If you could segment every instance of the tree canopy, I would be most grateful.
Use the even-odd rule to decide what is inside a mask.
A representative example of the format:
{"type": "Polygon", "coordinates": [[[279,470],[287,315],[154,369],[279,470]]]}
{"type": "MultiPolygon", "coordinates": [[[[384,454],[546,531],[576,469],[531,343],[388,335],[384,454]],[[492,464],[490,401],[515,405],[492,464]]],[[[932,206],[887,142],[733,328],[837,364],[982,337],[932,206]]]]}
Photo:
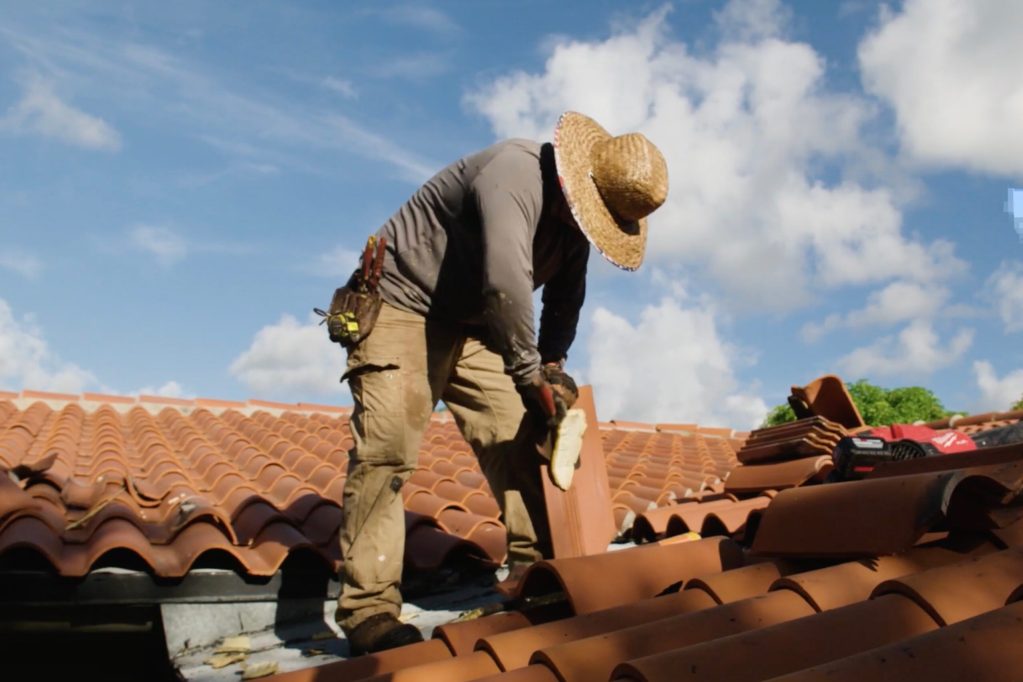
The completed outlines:
{"type": "MultiPolygon", "coordinates": [[[[928,389],[916,386],[887,389],[874,385],[862,379],[846,386],[865,422],[870,425],[883,426],[899,423],[912,423],[918,421],[933,421],[950,416],[953,412],[947,411],[937,397],[928,389]]],[[[790,406],[786,404],[777,406],[770,411],[763,426],[773,426],[795,420],[795,415],[790,406]]]]}
{"type": "Polygon", "coordinates": [[[1011,408],[1011,410],[1023,410],[1023,396],[1021,396],[1020,400],[1015,403],[1011,408]]]}

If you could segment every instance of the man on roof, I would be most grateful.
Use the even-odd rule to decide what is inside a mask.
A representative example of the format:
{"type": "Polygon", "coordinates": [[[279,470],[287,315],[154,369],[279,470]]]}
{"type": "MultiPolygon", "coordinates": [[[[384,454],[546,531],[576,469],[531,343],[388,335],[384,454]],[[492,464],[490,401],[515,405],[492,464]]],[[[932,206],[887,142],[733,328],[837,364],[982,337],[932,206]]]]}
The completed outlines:
{"type": "Polygon", "coordinates": [[[667,168],[660,151],[640,133],[613,136],[587,116],[569,111],[559,118],[551,144],[511,138],[455,162],[426,182],[376,233],[377,244],[385,243],[377,282],[382,304],[371,333],[348,350],[347,373],[354,401],[351,423],[353,443],[343,501],[342,586],[336,618],[348,638],[353,655],[387,649],[421,640],[418,628],[398,621],[405,531],[401,488],[415,470],[421,438],[437,401],[443,400],[476,456],[501,509],[508,536],[508,563],[519,567],[551,555],[550,538],[540,477],[536,425],[551,429],[575,397],[574,382],[562,371],[583,304],[590,243],[620,269],[636,270],[643,258],[647,234],[646,217],[666,200],[667,168]],[[534,333],[533,291],[543,286],[539,334],[534,333]]]}

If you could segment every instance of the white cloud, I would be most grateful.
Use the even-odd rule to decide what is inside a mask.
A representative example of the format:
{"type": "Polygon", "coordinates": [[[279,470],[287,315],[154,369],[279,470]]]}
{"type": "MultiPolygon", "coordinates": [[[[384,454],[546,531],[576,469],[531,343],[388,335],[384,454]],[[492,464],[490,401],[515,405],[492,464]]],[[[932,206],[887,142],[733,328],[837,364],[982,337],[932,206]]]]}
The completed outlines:
{"type": "Polygon", "coordinates": [[[431,78],[447,72],[451,67],[451,59],[447,53],[429,52],[422,52],[417,54],[399,55],[377,62],[370,70],[371,75],[381,78],[401,78],[409,80],[419,80],[431,78]]]}
{"type": "Polygon", "coordinates": [[[32,279],[36,277],[42,269],[42,262],[34,255],[15,249],[4,247],[0,254],[0,268],[4,268],[15,272],[27,278],[32,279]]]}
{"type": "Polygon", "coordinates": [[[128,232],[131,245],[135,248],[153,255],[163,267],[168,267],[184,258],[188,252],[188,244],[180,235],[166,227],[147,225],[137,225],[128,232]]]}
{"type": "Polygon", "coordinates": [[[781,34],[788,26],[791,20],[791,11],[776,0],[750,0],[746,2],[730,2],[715,14],[715,21],[721,29],[729,32],[743,42],[749,42],[773,37],[781,34]]]}
{"type": "Polygon", "coordinates": [[[402,145],[388,138],[375,133],[359,125],[350,118],[337,114],[325,117],[318,125],[326,137],[323,144],[331,144],[344,147],[346,151],[357,151],[364,156],[386,161],[402,171],[405,177],[420,183],[432,176],[437,171],[433,164],[425,162],[402,145]]]}
{"type": "Polygon", "coordinates": [[[173,116],[174,125],[215,147],[247,161],[330,175],[337,160],[325,165],[316,157],[326,152],[378,161],[395,166],[400,177],[418,184],[432,175],[437,164],[424,159],[404,145],[330,109],[323,110],[297,105],[293,100],[269,97],[262,92],[246,91],[243,79],[218,78],[186,57],[140,43],[103,40],[95,34],[65,31],[57,37],[20,34],[0,27],[3,36],[39,70],[75,78],[81,87],[121,98],[130,91],[125,106],[146,107],[173,116]]]}
{"type": "Polygon", "coordinates": [[[78,393],[96,383],[96,376],[72,363],[64,362],[51,351],[40,329],[36,326],[31,318],[17,319],[6,302],[0,298],[0,384],[12,390],[26,389],[78,393]]]}
{"type": "Polygon", "coordinates": [[[177,398],[194,397],[191,393],[187,392],[177,381],[171,380],[156,388],[148,386],[138,389],[135,393],[139,395],[153,395],[165,397],[177,398]]]}
{"type": "Polygon", "coordinates": [[[865,89],[890,102],[896,115],[901,145],[910,158],[924,165],[961,167],[984,172],[1018,175],[1023,172],[1023,91],[1023,46],[1019,28],[1023,23],[1023,3],[1000,0],[909,0],[897,11],[885,10],[877,29],[863,40],[858,51],[865,89]]]}
{"type": "Polygon", "coordinates": [[[982,394],[977,409],[984,411],[1007,411],[1018,401],[1023,397],[1023,368],[1013,371],[1000,378],[996,374],[994,369],[989,361],[974,361],[973,368],[977,384],[982,394]]]}
{"type": "Polygon", "coordinates": [[[604,420],[619,418],[653,422],[680,421],[745,428],[759,424],[767,412],[767,406],[761,398],[740,387],[734,375],[733,365],[744,360],[737,350],[722,341],[717,330],[714,311],[707,306],[683,307],[673,298],[665,298],[659,304],[645,307],[636,324],[600,306],[592,314],[592,330],[588,340],[589,365],[584,374],[594,387],[598,416],[604,420]]]}
{"type": "Polygon", "coordinates": [[[349,99],[355,99],[357,95],[354,85],[350,80],[340,78],[333,76],[327,76],[322,79],[321,83],[324,88],[341,95],[349,99]]]}
{"type": "Polygon", "coordinates": [[[866,378],[874,380],[879,377],[925,377],[958,361],[973,343],[973,329],[960,329],[944,346],[929,320],[913,320],[896,337],[888,336],[880,338],[871,345],[859,348],[839,359],[837,364],[844,376],[852,378],[866,378]]]}
{"type": "Polygon", "coordinates": [[[1006,261],[991,276],[987,282],[987,296],[992,300],[1003,322],[1007,332],[1017,332],[1023,330],[1023,263],[1006,261]]]}
{"type": "Polygon", "coordinates": [[[325,328],[314,321],[303,324],[290,315],[283,315],[278,323],[265,326],[257,332],[249,348],[240,354],[231,365],[228,371],[261,398],[301,398],[311,395],[346,395],[339,381],[345,365],[345,358],[340,346],[329,341],[325,328]]]}
{"type": "Polygon", "coordinates": [[[864,308],[841,315],[830,315],[821,323],[807,323],[801,330],[802,338],[808,342],[815,342],[826,334],[841,328],[864,329],[874,329],[916,319],[931,319],[943,309],[950,293],[946,287],[919,284],[914,282],[897,281],[871,293],[864,308]]]}
{"type": "Polygon", "coordinates": [[[817,290],[885,282],[897,277],[925,283],[950,277],[965,269],[948,242],[925,243],[903,233],[901,210],[894,192],[856,179],[874,167],[879,184],[889,184],[893,170],[863,130],[875,117],[874,105],[861,96],[828,91],[825,60],[809,45],[784,38],[787,13],[776,0],[732,1],[718,16],[721,40],[709,49],[695,50],[670,38],[662,10],[602,41],[557,40],[541,74],[514,72],[468,95],[465,102],[485,116],[499,136],[523,136],[549,140],[558,114],[567,109],[586,112],[615,134],[638,129],[659,145],[667,159],[671,183],[667,204],[652,216],[648,257],[655,262],[703,267],[729,296],[722,302],[783,311],[809,302],[817,290]],[[821,168],[829,168],[829,182],[820,178],[821,168]]]}
{"type": "Polygon", "coordinates": [[[78,109],[63,101],[54,91],[53,84],[37,76],[33,76],[28,79],[22,99],[12,106],[0,120],[0,131],[36,134],[56,139],[71,145],[93,150],[116,151],[121,147],[120,135],[111,126],[101,119],[78,109]]]}
{"type": "Polygon", "coordinates": [[[439,35],[443,37],[447,37],[460,31],[460,27],[451,17],[437,9],[425,5],[408,3],[377,11],[380,16],[391,23],[400,24],[428,31],[439,35]]]}

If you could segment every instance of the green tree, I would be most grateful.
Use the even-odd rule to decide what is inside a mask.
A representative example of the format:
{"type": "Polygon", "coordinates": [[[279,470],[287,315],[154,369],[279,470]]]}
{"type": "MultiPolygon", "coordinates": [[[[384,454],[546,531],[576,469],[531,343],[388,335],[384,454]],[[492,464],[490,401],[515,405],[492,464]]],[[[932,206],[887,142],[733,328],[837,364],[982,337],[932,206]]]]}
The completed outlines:
{"type": "Polygon", "coordinates": [[[763,427],[775,426],[795,420],[795,415],[791,407],[787,404],[783,404],[775,407],[769,412],[764,422],[763,427]]]}
{"type": "MultiPolygon", "coordinates": [[[[916,386],[887,389],[870,383],[865,380],[860,380],[846,386],[865,422],[874,426],[883,426],[898,423],[912,423],[918,421],[933,421],[950,416],[953,412],[947,411],[937,397],[928,389],[916,386]]],[[[773,426],[795,420],[795,414],[786,404],[777,406],[770,411],[763,426],[773,426]]]]}
{"type": "Polygon", "coordinates": [[[1023,397],[1021,397],[1020,400],[1015,403],[1011,408],[1013,410],[1023,410],[1023,397]]]}

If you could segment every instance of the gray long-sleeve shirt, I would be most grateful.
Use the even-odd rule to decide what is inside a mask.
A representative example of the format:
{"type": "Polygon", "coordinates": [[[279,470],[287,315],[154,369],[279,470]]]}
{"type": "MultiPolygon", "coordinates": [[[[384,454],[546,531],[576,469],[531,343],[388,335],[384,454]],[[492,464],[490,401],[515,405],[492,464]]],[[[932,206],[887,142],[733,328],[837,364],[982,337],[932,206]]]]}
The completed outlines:
{"type": "Polygon", "coordinates": [[[426,182],[380,229],[377,236],[387,237],[387,251],[380,289],[383,299],[394,306],[430,317],[472,324],[486,324],[490,338],[504,359],[505,369],[519,385],[530,382],[543,362],[564,359],[575,336],[579,313],[584,300],[588,242],[578,227],[561,222],[549,205],[558,190],[551,145],[513,138],[452,163],[426,182]],[[532,292],[543,285],[539,341],[534,334],[532,292]]]}

